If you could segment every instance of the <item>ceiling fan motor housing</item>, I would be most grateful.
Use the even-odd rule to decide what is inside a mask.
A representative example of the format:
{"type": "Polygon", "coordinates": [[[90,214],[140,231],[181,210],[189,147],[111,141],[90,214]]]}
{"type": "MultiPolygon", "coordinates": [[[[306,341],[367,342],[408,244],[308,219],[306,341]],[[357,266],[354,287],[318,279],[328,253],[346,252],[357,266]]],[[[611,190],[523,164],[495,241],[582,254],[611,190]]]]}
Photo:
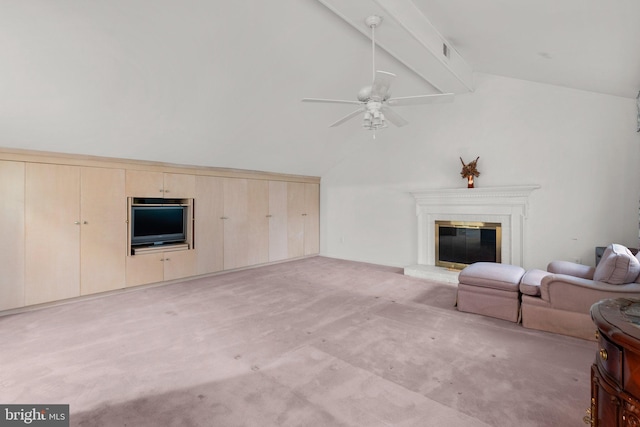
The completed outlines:
{"type": "Polygon", "coordinates": [[[366,86],[361,89],[360,90],[357,95],[357,99],[362,102],[365,102],[369,100],[371,96],[372,86],[366,86]]]}

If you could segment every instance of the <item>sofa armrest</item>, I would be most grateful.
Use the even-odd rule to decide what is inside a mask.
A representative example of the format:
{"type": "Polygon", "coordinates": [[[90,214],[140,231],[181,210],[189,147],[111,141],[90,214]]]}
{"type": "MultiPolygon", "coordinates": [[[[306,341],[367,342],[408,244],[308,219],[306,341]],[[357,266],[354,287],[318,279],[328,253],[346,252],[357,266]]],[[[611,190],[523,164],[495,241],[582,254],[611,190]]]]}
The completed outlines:
{"type": "Polygon", "coordinates": [[[552,308],[588,314],[592,305],[597,302],[603,299],[630,297],[640,297],[640,283],[631,283],[620,285],[613,285],[606,283],[563,274],[551,274],[542,278],[541,285],[541,299],[549,303],[552,308]]]}
{"type": "Polygon", "coordinates": [[[547,265],[547,271],[555,274],[562,274],[587,279],[593,279],[595,271],[595,268],[589,266],[567,261],[553,261],[547,265]]]}

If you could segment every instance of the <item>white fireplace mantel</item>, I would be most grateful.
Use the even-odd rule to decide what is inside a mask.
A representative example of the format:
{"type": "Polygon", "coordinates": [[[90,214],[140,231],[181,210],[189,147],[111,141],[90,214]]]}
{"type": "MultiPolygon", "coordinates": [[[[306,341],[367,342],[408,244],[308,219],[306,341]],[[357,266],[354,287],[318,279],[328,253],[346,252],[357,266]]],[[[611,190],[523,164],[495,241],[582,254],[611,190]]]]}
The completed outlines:
{"type": "Polygon", "coordinates": [[[524,238],[524,221],[528,214],[528,202],[530,194],[541,186],[538,185],[444,189],[430,189],[411,192],[416,201],[416,213],[418,217],[418,265],[434,266],[435,262],[435,220],[453,221],[494,222],[501,223],[502,229],[502,262],[523,266],[524,238]]]}

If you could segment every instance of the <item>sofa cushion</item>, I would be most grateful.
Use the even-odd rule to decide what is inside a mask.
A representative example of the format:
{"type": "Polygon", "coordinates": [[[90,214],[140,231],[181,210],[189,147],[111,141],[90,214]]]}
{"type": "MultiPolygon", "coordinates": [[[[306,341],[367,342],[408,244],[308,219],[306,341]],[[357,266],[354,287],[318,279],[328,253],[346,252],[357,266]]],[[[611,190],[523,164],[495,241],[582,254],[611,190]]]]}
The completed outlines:
{"type": "Polygon", "coordinates": [[[594,280],[612,284],[619,284],[630,283],[636,280],[640,272],[640,261],[633,255],[629,249],[622,245],[616,244],[611,244],[606,248],[600,261],[594,273],[594,280]]]}
{"type": "Polygon", "coordinates": [[[526,272],[522,278],[519,286],[520,292],[526,295],[535,296],[541,296],[540,286],[542,278],[550,274],[549,272],[541,270],[535,269],[531,269],[526,272]]]}

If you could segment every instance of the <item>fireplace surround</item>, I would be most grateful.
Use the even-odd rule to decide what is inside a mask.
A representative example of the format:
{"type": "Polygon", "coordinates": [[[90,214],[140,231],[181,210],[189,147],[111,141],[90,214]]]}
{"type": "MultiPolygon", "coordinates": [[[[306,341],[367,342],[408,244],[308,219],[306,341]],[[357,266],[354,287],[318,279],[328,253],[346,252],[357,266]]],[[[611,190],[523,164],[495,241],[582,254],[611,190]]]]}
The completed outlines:
{"type": "MultiPolygon", "coordinates": [[[[417,264],[405,268],[405,274],[430,278],[434,271],[443,270],[435,267],[435,221],[482,222],[499,223],[501,227],[502,242],[501,249],[501,263],[523,266],[524,261],[525,223],[529,208],[529,198],[532,192],[541,187],[538,185],[444,189],[430,189],[411,192],[416,201],[416,212],[418,219],[418,255],[417,264]]],[[[457,281],[457,272],[453,280],[457,281]]]]}

